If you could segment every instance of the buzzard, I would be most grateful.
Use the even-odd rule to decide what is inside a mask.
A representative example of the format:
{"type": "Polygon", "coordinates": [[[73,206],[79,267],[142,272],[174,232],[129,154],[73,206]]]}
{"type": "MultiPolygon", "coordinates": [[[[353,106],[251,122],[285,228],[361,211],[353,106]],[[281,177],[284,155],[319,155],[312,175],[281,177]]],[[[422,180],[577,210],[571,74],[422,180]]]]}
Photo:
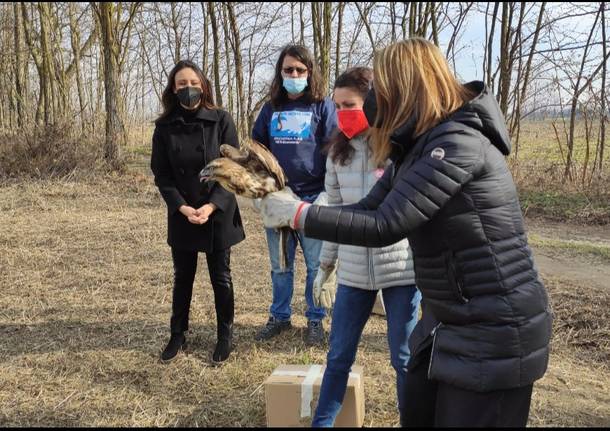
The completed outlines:
{"type": "MultiPolygon", "coordinates": [[[[222,187],[236,195],[252,199],[262,198],[268,194],[283,189],[287,181],[284,173],[277,160],[269,150],[261,144],[255,141],[248,139],[242,141],[240,150],[224,143],[220,148],[221,157],[214,160],[206,165],[199,175],[200,181],[217,181],[222,187]]],[[[287,246],[288,236],[292,235],[298,242],[298,237],[292,229],[286,227],[279,229],[280,237],[280,266],[283,271],[288,265],[287,246]]]]}

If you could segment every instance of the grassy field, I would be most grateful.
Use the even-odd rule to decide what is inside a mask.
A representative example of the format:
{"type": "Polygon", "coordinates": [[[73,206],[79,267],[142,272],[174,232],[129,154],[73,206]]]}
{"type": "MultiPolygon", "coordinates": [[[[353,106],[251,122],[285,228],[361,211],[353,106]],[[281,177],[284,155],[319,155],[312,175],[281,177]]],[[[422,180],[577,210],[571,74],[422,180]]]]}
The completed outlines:
{"type": "MultiPolygon", "coordinates": [[[[0,364],[0,426],[265,426],[264,380],[279,363],[325,363],[325,349],[306,347],[302,338],[305,325],[303,289],[304,275],[302,257],[299,253],[293,304],[295,329],[268,343],[255,343],[252,337],[265,321],[271,298],[268,257],[260,219],[245,205],[241,207],[248,239],[233,249],[232,264],[236,298],[236,352],[223,367],[212,367],[208,358],[216,340],[213,298],[204,258],[200,257],[191,314],[190,352],[171,364],[162,366],[157,359],[167,339],[171,304],[172,272],[170,250],[166,243],[165,207],[147,173],[133,173],[123,176],[94,176],[76,181],[16,181],[0,185],[0,364]]],[[[542,269],[555,314],[551,361],[546,376],[535,385],[529,426],[609,426],[610,422],[610,289],[563,278],[542,269]]],[[[374,315],[366,326],[356,363],[365,364],[366,426],[397,426],[393,369],[390,365],[383,318],[374,315]]],[[[537,253],[554,246],[553,252],[564,253],[561,245],[540,243],[537,253]]],[[[584,256],[582,266],[592,265],[584,256]]],[[[571,249],[567,252],[579,254],[580,249],[571,249]]]]}

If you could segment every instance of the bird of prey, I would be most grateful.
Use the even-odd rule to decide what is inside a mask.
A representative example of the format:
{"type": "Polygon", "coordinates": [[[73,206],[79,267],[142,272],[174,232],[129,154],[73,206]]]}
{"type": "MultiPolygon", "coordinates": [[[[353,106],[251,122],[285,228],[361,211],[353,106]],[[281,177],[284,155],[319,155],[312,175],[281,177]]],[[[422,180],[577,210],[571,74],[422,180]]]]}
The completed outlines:
{"type": "MultiPolygon", "coordinates": [[[[224,144],[220,146],[220,152],[223,157],[217,158],[206,165],[199,175],[201,181],[216,181],[225,189],[237,195],[252,199],[261,198],[270,193],[283,189],[287,182],[286,177],[281,167],[271,152],[261,144],[255,141],[247,139],[242,141],[240,149],[224,144]]],[[[288,265],[287,244],[289,234],[294,236],[297,241],[298,237],[292,229],[285,227],[279,229],[280,245],[280,254],[279,258],[281,270],[285,270],[288,265]]]]}
{"type": "Polygon", "coordinates": [[[261,198],[269,193],[283,189],[286,184],[286,176],[276,159],[268,149],[256,141],[244,140],[241,144],[241,148],[237,149],[227,144],[220,145],[220,152],[223,157],[211,161],[200,173],[200,179],[207,181],[213,180],[218,182],[227,190],[235,194],[252,199],[261,198]]]}

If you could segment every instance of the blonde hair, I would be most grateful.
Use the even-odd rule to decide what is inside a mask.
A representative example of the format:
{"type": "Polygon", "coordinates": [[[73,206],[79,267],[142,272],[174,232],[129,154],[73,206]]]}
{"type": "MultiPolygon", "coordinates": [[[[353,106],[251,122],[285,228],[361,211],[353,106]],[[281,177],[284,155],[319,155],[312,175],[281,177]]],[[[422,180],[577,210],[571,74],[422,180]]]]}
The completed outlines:
{"type": "Polygon", "coordinates": [[[374,59],[374,83],[377,105],[376,120],[369,131],[376,163],[382,163],[389,157],[391,149],[390,135],[410,118],[415,115],[415,137],[435,126],[450,114],[458,109],[474,95],[457,81],[441,51],[432,43],[422,38],[415,37],[394,43],[377,52],[374,59]]]}

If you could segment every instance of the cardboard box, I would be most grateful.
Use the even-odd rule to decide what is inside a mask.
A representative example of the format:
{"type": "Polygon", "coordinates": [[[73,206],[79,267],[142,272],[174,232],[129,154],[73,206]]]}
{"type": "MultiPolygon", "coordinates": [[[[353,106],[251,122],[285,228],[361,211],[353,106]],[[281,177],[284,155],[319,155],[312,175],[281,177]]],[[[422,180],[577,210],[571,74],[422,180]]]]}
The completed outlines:
{"type": "MultiPolygon", "coordinates": [[[[321,384],[325,366],[317,365],[282,365],[277,367],[264,383],[265,388],[267,427],[309,427],[317,406],[321,384]]],[[[363,370],[361,366],[354,365],[349,377],[347,388],[342,407],[335,422],[335,427],[362,427],[364,420],[364,399],[363,370]]]]}
{"type": "Polygon", "coordinates": [[[376,301],[372,310],[372,314],[376,314],[378,315],[385,316],[386,315],[385,308],[382,295],[381,290],[379,290],[377,296],[376,301]]]}

